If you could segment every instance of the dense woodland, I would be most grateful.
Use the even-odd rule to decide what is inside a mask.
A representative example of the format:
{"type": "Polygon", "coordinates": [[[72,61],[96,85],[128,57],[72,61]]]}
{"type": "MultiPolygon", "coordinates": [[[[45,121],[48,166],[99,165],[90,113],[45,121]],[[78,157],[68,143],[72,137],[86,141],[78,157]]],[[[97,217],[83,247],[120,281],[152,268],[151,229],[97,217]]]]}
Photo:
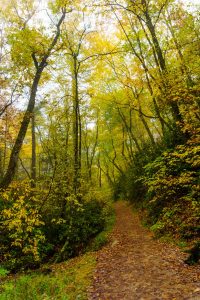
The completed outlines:
{"type": "Polygon", "coordinates": [[[200,236],[200,84],[200,28],[198,5],[189,6],[181,1],[169,0],[105,0],[87,1],[54,0],[50,1],[24,0],[1,1],[0,59],[1,63],[0,86],[0,191],[0,262],[6,269],[14,271],[37,267],[40,263],[50,261],[59,262],[81,253],[97,234],[103,230],[107,219],[112,212],[111,200],[123,199],[128,200],[140,211],[147,225],[159,236],[164,234],[190,243],[198,243],[200,236]]]}

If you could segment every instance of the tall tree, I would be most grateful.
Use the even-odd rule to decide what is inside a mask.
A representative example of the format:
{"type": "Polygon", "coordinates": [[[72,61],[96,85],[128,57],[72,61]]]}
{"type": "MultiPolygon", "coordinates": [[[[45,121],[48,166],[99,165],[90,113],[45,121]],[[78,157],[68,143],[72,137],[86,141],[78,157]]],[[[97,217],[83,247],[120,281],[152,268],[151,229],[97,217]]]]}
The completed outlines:
{"type": "Polygon", "coordinates": [[[4,176],[0,184],[0,188],[6,188],[11,182],[15,174],[15,172],[19,155],[27,130],[30,120],[34,111],[35,101],[39,82],[43,72],[48,63],[48,59],[51,55],[52,51],[57,43],[60,35],[60,28],[65,18],[66,12],[66,7],[62,8],[62,13],[60,18],[56,26],[56,32],[52,40],[44,54],[39,56],[39,61],[37,57],[38,53],[32,51],[31,55],[35,68],[35,72],[32,84],[30,91],[30,96],[27,108],[23,118],[19,132],[12,150],[6,174],[4,176]]]}

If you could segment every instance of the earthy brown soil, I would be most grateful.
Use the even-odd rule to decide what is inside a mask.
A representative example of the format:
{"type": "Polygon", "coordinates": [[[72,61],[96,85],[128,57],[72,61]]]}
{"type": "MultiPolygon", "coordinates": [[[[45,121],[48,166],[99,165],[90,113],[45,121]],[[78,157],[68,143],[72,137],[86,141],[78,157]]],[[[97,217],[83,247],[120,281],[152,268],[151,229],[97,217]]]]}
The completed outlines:
{"type": "Polygon", "coordinates": [[[200,300],[200,266],[189,266],[184,263],[184,259],[188,256],[176,247],[159,241],[154,239],[150,231],[142,227],[137,215],[132,213],[131,207],[121,202],[116,205],[117,220],[109,243],[101,250],[97,254],[97,266],[93,280],[93,284],[88,291],[88,299],[91,300],[143,300],[160,300],[164,299],[175,300],[189,299],[200,300]]]}

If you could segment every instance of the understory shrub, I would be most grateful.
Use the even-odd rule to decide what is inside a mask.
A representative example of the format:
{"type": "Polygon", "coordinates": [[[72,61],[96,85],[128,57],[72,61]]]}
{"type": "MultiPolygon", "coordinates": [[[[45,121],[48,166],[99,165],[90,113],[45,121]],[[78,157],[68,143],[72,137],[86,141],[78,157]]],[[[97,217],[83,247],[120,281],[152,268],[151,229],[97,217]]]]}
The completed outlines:
{"type": "Polygon", "coordinates": [[[65,212],[62,211],[62,216],[58,216],[55,218],[51,218],[46,221],[46,225],[47,225],[44,229],[46,234],[46,238],[48,243],[56,245],[58,248],[56,252],[56,262],[61,261],[79,254],[83,251],[86,246],[94,236],[103,230],[106,224],[106,220],[111,212],[110,200],[107,199],[107,197],[102,197],[102,192],[99,193],[94,191],[89,191],[85,196],[77,195],[78,196],[73,195],[66,197],[65,202],[65,212]]]}
{"type": "Polygon", "coordinates": [[[84,196],[80,194],[75,195],[66,190],[66,186],[61,183],[59,188],[56,182],[49,192],[32,190],[29,182],[15,182],[6,190],[1,192],[0,197],[0,206],[1,210],[0,221],[0,262],[6,269],[14,271],[21,269],[33,268],[38,267],[40,263],[48,260],[61,261],[77,255],[83,251],[89,241],[97,234],[103,230],[106,223],[106,219],[111,211],[110,201],[99,192],[91,191],[84,194],[84,196]]]}
{"type": "Polygon", "coordinates": [[[195,140],[190,140],[184,145],[179,145],[172,151],[167,151],[153,162],[145,166],[145,177],[143,177],[148,189],[146,196],[148,213],[148,222],[152,225],[152,229],[159,235],[165,233],[169,233],[179,238],[192,239],[200,238],[200,156],[200,144],[195,140]]]}
{"type": "Polygon", "coordinates": [[[38,209],[38,201],[29,183],[24,181],[25,182],[13,182],[11,186],[0,194],[0,207],[1,211],[0,218],[0,262],[5,264],[6,268],[14,270],[26,265],[31,266],[37,265],[40,260],[39,246],[45,241],[45,237],[40,227],[44,224],[38,209]]]}

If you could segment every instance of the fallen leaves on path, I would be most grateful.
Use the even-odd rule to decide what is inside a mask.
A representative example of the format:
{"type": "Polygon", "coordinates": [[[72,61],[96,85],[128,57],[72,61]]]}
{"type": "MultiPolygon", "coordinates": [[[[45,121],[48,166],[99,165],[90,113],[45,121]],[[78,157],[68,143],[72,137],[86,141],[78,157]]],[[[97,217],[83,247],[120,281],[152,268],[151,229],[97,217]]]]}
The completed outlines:
{"type": "Polygon", "coordinates": [[[180,251],[178,247],[154,240],[150,231],[142,227],[138,218],[137,214],[133,214],[130,207],[124,203],[120,202],[116,204],[116,210],[117,218],[115,226],[109,242],[104,248],[97,253],[97,267],[94,274],[93,284],[88,291],[88,300],[146,300],[200,300],[200,266],[188,266],[183,262],[187,255],[180,251]]]}

